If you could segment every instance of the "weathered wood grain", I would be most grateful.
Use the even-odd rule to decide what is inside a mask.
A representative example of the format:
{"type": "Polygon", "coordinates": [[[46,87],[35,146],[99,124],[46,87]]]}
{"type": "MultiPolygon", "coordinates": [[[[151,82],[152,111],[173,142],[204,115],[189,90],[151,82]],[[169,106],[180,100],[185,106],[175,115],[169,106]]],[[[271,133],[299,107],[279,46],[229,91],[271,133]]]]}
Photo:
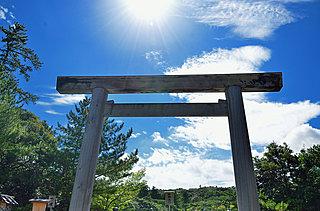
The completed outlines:
{"type": "Polygon", "coordinates": [[[226,96],[228,104],[228,108],[229,116],[228,115],[230,133],[233,162],[237,196],[238,207],[239,211],[260,211],[256,183],[253,166],[251,150],[248,132],[246,119],[242,95],[240,87],[234,86],[230,86],[226,91],[226,96]]]}
{"type": "Polygon", "coordinates": [[[107,103],[105,107],[105,116],[112,117],[193,117],[216,116],[228,116],[228,110],[226,101],[221,101],[218,103],[151,103],[129,104],[121,104],[107,103]]]}
{"type": "Polygon", "coordinates": [[[281,72],[276,72],[272,73],[256,73],[234,74],[220,74],[198,75],[157,75],[135,76],[58,76],[57,81],[57,90],[62,94],[88,94],[92,93],[92,90],[97,87],[106,89],[108,94],[137,93],[166,93],[207,92],[224,92],[227,87],[234,85],[241,87],[242,92],[268,92],[279,91],[282,87],[282,76],[281,72]]]}
{"type": "Polygon", "coordinates": [[[85,131],[83,138],[77,170],[74,184],[72,194],[69,211],[90,211],[90,206],[92,194],[95,175],[99,151],[101,137],[103,126],[103,121],[104,119],[103,114],[107,97],[106,89],[99,88],[95,88],[92,95],[92,99],[89,110],[85,131]]]}

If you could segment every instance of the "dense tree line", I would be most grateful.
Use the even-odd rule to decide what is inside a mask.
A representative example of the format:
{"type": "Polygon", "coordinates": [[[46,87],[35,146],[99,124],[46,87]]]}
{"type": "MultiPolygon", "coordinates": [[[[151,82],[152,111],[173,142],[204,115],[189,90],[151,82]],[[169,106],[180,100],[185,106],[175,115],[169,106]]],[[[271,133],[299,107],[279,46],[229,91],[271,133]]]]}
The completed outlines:
{"type": "MultiPolygon", "coordinates": [[[[174,205],[171,206],[171,210],[181,211],[188,210],[228,210],[237,210],[236,199],[236,193],[234,187],[227,188],[217,187],[200,187],[202,188],[181,189],[170,190],[174,192],[174,205]]],[[[168,210],[168,206],[165,203],[165,191],[154,187],[151,188],[146,185],[141,190],[138,196],[135,200],[129,203],[125,210],[152,210],[163,211],[168,210]]]]}
{"type": "Polygon", "coordinates": [[[256,157],[254,160],[255,171],[257,180],[257,185],[260,192],[260,202],[262,203],[262,207],[267,210],[276,210],[276,207],[285,207],[289,210],[319,210],[320,204],[319,197],[320,199],[320,145],[315,145],[307,149],[302,149],[299,153],[295,154],[289,147],[287,144],[279,145],[273,142],[266,147],[266,151],[261,158],[256,157]]]}
{"type": "MultiPolygon", "coordinates": [[[[20,206],[14,208],[18,210],[27,210],[31,205],[28,200],[32,198],[48,198],[48,195],[58,195],[56,210],[67,210],[71,196],[81,144],[91,98],[86,98],[78,103],[75,107],[75,111],[69,111],[66,127],[60,124],[55,129],[40,119],[34,114],[22,107],[31,102],[35,102],[39,98],[20,87],[18,75],[22,75],[25,81],[29,81],[29,73],[36,70],[40,70],[42,64],[34,51],[26,47],[28,39],[25,27],[18,22],[7,29],[1,26],[2,37],[0,48],[0,176],[0,193],[14,195],[20,206]]],[[[131,172],[134,164],[138,161],[137,150],[129,154],[125,153],[128,139],[132,133],[132,129],[125,133],[121,132],[124,125],[116,123],[112,120],[105,119],[101,141],[92,204],[93,210],[111,210],[113,206],[123,207],[132,200],[134,196],[138,194],[141,187],[145,184],[143,180],[144,170],[135,173],[131,172]]]]}

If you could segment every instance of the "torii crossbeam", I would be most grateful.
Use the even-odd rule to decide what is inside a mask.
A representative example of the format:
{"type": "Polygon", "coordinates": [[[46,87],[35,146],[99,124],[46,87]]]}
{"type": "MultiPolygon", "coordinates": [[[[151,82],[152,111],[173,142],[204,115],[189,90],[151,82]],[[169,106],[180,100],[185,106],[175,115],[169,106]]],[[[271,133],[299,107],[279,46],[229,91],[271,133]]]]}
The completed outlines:
{"type": "Polygon", "coordinates": [[[243,102],[242,96],[242,92],[271,92],[280,91],[282,87],[282,75],[279,71],[272,73],[226,74],[192,75],[159,75],[135,76],[58,76],[57,83],[57,90],[62,94],[92,94],[92,100],[89,111],[85,133],[83,139],[77,171],[73,189],[69,211],[89,211],[97,162],[104,117],[149,117],[198,116],[228,116],[236,187],[238,207],[239,211],[255,211],[260,210],[252,160],[251,150],[243,102]],[[207,93],[209,92],[225,92],[226,96],[226,100],[221,100],[217,103],[153,103],[131,104],[117,104],[112,101],[107,101],[108,94],[141,93],[207,93]]]}

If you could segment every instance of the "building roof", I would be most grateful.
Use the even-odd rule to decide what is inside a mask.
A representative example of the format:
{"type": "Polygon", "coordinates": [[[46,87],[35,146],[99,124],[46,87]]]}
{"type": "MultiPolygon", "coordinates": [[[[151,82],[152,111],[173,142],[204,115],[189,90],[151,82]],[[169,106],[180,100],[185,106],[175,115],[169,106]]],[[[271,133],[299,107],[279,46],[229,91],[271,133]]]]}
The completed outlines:
{"type": "Polygon", "coordinates": [[[0,194],[0,200],[4,203],[13,205],[17,205],[18,203],[19,202],[15,201],[14,196],[12,196],[4,194],[0,194]]]}

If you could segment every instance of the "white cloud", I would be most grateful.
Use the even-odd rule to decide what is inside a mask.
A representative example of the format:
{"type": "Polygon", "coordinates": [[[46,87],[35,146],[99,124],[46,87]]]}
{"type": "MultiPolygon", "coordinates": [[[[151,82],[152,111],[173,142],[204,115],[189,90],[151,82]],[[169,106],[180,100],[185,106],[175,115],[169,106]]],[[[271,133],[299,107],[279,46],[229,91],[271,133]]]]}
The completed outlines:
{"type": "MultiPolygon", "coordinates": [[[[227,117],[219,117],[213,118],[180,118],[185,122],[179,126],[170,127],[168,137],[162,137],[158,131],[153,134],[153,139],[161,142],[165,140],[175,142],[169,149],[153,149],[151,154],[145,157],[140,159],[138,167],[146,167],[146,178],[150,185],[160,188],[197,187],[200,185],[216,185],[227,186],[234,185],[232,163],[231,159],[225,160],[210,159],[211,151],[218,148],[226,150],[230,150],[230,142],[228,121],[227,117]],[[180,147],[173,147],[180,144],[180,147]]],[[[308,101],[288,103],[272,102],[268,100],[268,96],[264,93],[243,93],[250,140],[252,146],[260,148],[273,141],[279,144],[286,142],[296,153],[303,147],[309,147],[315,144],[320,144],[320,130],[315,128],[308,124],[309,120],[320,115],[320,104],[308,101]]],[[[261,72],[259,68],[262,64],[270,59],[271,53],[269,49],[258,46],[248,46],[229,50],[223,49],[214,49],[212,52],[204,53],[200,56],[187,59],[185,63],[180,67],[169,68],[166,74],[185,74],[246,73],[261,72]]],[[[225,99],[224,94],[175,94],[174,97],[182,98],[187,102],[215,102],[219,99],[225,99]]],[[[252,150],[253,156],[261,156],[263,151],[252,150]]]]}
{"type": "Polygon", "coordinates": [[[261,152],[259,152],[256,150],[251,150],[252,156],[253,157],[259,156],[257,157],[261,158],[263,155],[265,150],[261,152]]]}
{"type": "Polygon", "coordinates": [[[307,2],[311,2],[315,0],[277,0],[278,2],[289,3],[296,3],[307,2]]]}
{"type": "MultiPolygon", "coordinates": [[[[245,101],[245,105],[247,117],[248,127],[252,144],[263,145],[270,143],[270,141],[274,141],[281,144],[285,140],[289,146],[297,151],[304,144],[310,147],[310,140],[308,141],[307,135],[304,140],[297,136],[292,137],[292,133],[296,134],[297,130],[301,130],[301,127],[306,129],[307,123],[310,119],[317,117],[320,113],[320,104],[311,103],[308,101],[286,104],[280,103],[266,102],[262,103],[251,101],[245,101]],[[289,135],[293,138],[288,138],[289,135]]],[[[320,143],[320,139],[316,140],[312,139],[314,144],[320,143]]]]}
{"type": "Polygon", "coordinates": [[[163,138],[160,133],[161,132],[154,132],[151,136],[153,140],[153,142],[158,143],[162,143],[166,145],[167,147],[168,145],[167,141],[168,143],[168,141],[163,138]]]}
{"type": "Polygon", "coordinates": [[[315,144],[319,144],[320,136],[320,130],[312,127],[308,124],[304,124],[297,127],[288,134],[283,141],[289,144],[294,151],[297,152],[301,150],[303,148],[308,148],[314,145],[315,144]]]}
{"type": "Polygon", "coordinates": [[[258,67],[266,61],[270,59],[271,55],[271,51],[265,47],[259,46],[244,46],[246,47],[234,48],[230,50],[218,48],[219,49],[214,49],[210,52],[205,52],[200,56],[195,56],[186,60],[184,64],[180,67],[174,67],[168,68],[167,74],[211,74],[240,73],[238,72],[244,73],[257,72],[259,71],[258,67]]]}
{"type": "Polygon", "coordinates": [[[2,19],[6,20],[6,15],[4,14],[8,12],[8,9],[1,6],[0,7],[0,19],[2,19]]]}
{"type": "Polygon", "coordinates": [[[157,149],[152,149],[153,151],[153,153],[148,159],[144,161],[144,165],[148,166],[152,166],[162,164],[166,165],[170,163],[180,162],[184,160],[185,160],[186,157],[191,155],[191,152],[187,151],[183,151],[172,149],[165,149],[163,148],[159,149],[155,148],[157,149]]]}
{"type": "Polygon", "coordinates": [[[50,114],[59,115],[64,115],[64,113],[60,113],[53,110],[46,110],[45,112],[50,114]]]}
{"type": "MultiPolygon", "coordinates": [[[[271,55],[271,51],[265,47],[257,46],[246,46],[239,48],[234,48],[230,50],[224,49],[214,49],[210,52],[206,53],[205,51],[201,56],[196,56],[187,59],[185,63],[180,67],[174,67],[168,68],[168,71],[164,74],[215,74],[238,73],[251,73],[260,71],[258,67],[270,59],[271,55]]],[[[197,94],[186,94],[173,94],[172,96],[187,100],[189,102],[216,102],[220,99],[225,99],[224,93],[213,93],[205,94],[201,93],[197,94]]],[[[246,93],[245,98],[248,99],[253,99],[262,101],[265,97],[265,93],[246,93]]]]}
{"type": "Polygon", "coordinates": [[[137,133],[135,134],[131,134],[131,138],[136,138],[140,136],[141,134],[142,133],[137,133]]]}
{"type": "MultiPolygon", "coordinates": [[[[317,117],[320,113],[320,105],[311,103],[308,101],[288,104],[268,102],[262,102],[249,100],[245,100],[245,105],[249,134],[251,142],[251,145],[264,145],[274,141],[280,144],[285,141],[290,147],[296,151],[299,151],[303,145],[309,147],[314,144],[320,144],[320,139],[317,130],[308,125],[307,122],[311,119],[317,117]],[[305,137],[303,139],[301,134],[305,137]]],[[[172,133],[170,138],[176,140],[185,141],[195,147],[203,149],[206,149],[213,146],[224,149],[230,149],[229,127],[227,118],[220,117],[216,118],[185,118],[185,124],[180,126],[171,128],[172,133]]]]}
{"type": "Polygon", "coordinates": [[[11,20],[15,19],[15,18],[12,12],[9,11],[8,8],[6,8],[0,5],[0,20],[2,19],[6,21],[7,23],[11,24],[11,20]]]}
{"type": "MultiPolygon", "coordinates": [[[[297,149],[297,140],[290,135],[306,124],[311,119],[320,115],[320,105],[316,103],[312,103],[308,101],[286,104],[283,103],[269,102],[265,93],[243,93],[250,139],[253,145],[264,145],[273,141],[280,143],[286,140],[292,148],[297,149]]],[[[271,53],[269,49],[257,46],[247,46],[242,48],[228,50],[218,49],[208,53],[204,53],[202,56],[189,59],[180,67],[170,69],[166,74],[197,74],[230,73],[241,73],[259,72],[259,67],[270,58],[271,53]]],[[[173,140],[186,141],[194,147],[205,149],[213,146],[224,149],[230,149],[230,142],[228,124],[227,118],[184,118],[185,124],[171,128],[172,135],[169,138],[173,140]]],[[[188,102],[215,102],[219,99],[225,99],[224,94],[177,94],[174,96],[184,99],[188,102]]],[[[312,144],[320,143],[315,138],[307,139],[299,140],[300,146],[304,145],[309,146],[312,144]]],[[[310,128],[307,133],[304,129],[304,134],[310,134],[310,128]]]]}
{"type": "Polygon", "coordinates": [[[161,137],[160,132],[155,132],[150,136],[152,137],[154,142],[164,142],[165,140],[165,139],[161,137]]]}
{"type": "Polygon", "coordinates": [[[215,146],[219,148],[229,150],[230,148],[228,122],[227,118],[220,117],[216,118],[185,118],[185,124],[180,126],[175,127],[171,127],[172,134],[169,138],[173,140],[180,141],[184,141],[196,148],[203,150],[209,149],[215,146]]]}
{"type": "Polygon", "coordinates": [[[140,158],[137,168],[146,167],[146,176],[145,178],[150,186],[154,186],[165,189],[174,188],[192,188],[199,187],[199,185],[206,186],[214,185],[225,186],[230,186],[234,185],[233,172],[233,168],[231,160],[202,159],[200,153],[192,153],[188,150],[162,149],[154,149],[153,155],[146,159],[140,158]]]}
{"type": "Polygon", "coordinates": [[[145,56],[146,60],[150,62],[151,63],[155,64],[157,66],[165,66],[166,64],[160,51],[151,51],[146,53],[145,52],[145,56]]]}
{"type": "MultiPolygon", "coordinates": [[[[271,35],[273,31],[280,27],[280,26],[294,22],[296,18],[294,14],[286,8],[286,3],[292,3],[307,2],[307,0],[282,0],[277,1],[275,0],[271,1],[265,0],[256,1],[248,0],[242,0],[240,1],[232,0],[183,0],[183,3],[186,7],[191,9],[192,17],[200,22],[213,26],[224,27],[232,27],[233,32],[247,38],[255,38],[262,39],[271,35]]],[[[186,16],[191,17],[187,13],[186,16]]],[[[190,11],[186,12],[190,14],[190,11]]]]}
{"type": "Polygon", "coordinates": [[[9,12],[10,17],[13,19],[15,19],[15,17],[12,12],[9,12]]]}
{"type": "Polygon", "coordinates": [[[85,95],[83,94],[71,95],[73,94],[47,94],[46,97],[50,99],[50,102],[40,101],[37,102],[37,104],[46,106],[51,105],[72,105],[79,102],[79,101],[84,99],[85,97],[85,95]]]}

